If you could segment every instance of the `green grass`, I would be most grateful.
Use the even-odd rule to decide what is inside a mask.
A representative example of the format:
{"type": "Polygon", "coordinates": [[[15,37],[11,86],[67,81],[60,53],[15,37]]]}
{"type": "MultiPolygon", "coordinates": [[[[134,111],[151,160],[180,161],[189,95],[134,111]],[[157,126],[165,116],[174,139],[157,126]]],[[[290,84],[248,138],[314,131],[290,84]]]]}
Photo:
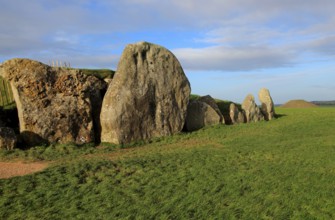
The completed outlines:
{"type": "Polygon", "coordinates": [[[202,96],[195,94],[190,94],[190,99],[189,97],[190,101],[193,101],[198,99],[202,96]]]}
{"type": "Polygon", "coordinates": [[[9,83],[0,76],[0,107],[4,109],[11,109],[16,107],[12,92],[10,87],[11,87],[9,83]]]}
{"type": "Polygon", "coordinates": [[[80,69],[83,73],[88,75],[92,75],[100,79],[110,78],[114,78],[113,77],[115,73],[115,71],[107,69],[80,69]]]}
{"type": "MultiPolygon", "coordinates": [[[[280,118],[272,121],[230,126],[220,125],[200,130],[196,132],[157,139],[149,143],[139,143],[132,146],[117,146],[113,145],[100,148],[85,146],[78,149],[72,146],[54,147],[29,157],[35,160],[52,160],[52,166],[42,172],[22,177],[0,180],[0,219],[335,219],[334,197],[335,167],[335,108],[293,109],[276,108],[280,118]],[[59,153],[69,148],[69,153],[59,153]]],[[[24,159],[28,157],[19,151],[15,157],[10,153],[1,156],[2,160],[11,159],[24,159]]]]}

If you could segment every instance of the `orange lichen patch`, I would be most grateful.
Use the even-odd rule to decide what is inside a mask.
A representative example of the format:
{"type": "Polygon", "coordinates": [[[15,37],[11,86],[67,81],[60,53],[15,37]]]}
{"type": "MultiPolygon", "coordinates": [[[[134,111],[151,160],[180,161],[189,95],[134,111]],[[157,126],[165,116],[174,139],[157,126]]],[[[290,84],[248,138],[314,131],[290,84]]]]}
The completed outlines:
{"type": "Polygon", "coordinates": [[[23,176],[29,174],[30,174],[41,171],[47,167],[48,165],[48,163],[35,162],[34,163],[14,162],[0,162],[0,179],[5,179],[17,176],[23,176]]]}

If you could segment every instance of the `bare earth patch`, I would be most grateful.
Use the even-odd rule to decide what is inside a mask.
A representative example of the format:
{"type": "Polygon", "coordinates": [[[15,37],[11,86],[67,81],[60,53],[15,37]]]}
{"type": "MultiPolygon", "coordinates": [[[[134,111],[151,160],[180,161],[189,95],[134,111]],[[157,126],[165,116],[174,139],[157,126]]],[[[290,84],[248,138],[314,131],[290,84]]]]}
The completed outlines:
{"type": "Polygon", "coordinates": [[[0,162],[0,179],[5,179],[17,176],[23,176],[29,174],[30,174],[41,171],[47,167],[48,165],[48,163],[35,162],[34,163],[14,162],[0,162]]]}

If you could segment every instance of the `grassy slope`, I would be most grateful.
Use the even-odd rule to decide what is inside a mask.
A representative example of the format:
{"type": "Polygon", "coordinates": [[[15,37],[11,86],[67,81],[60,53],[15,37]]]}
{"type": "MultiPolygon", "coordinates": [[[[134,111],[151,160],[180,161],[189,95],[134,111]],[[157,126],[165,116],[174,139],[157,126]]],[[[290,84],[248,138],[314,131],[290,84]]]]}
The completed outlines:
{"type": "Polygon", "coordinates": [[[114,78],[113,77],[115,73],[115,71],[107,69],[80,69],[84,74],[91,75],[95,76],[100,79],[110,78],[114,78]]]}
{"type": "Polygon", "coordinates": [[[274,121],[232,126],[221,125],[201,130],[193,133],[158,139],[151,143],[128,149],[94,148],[87,146],[77,150],[69,146],[58,146],[43,150],[39,148],[24,152],[16,152],[6,155],[2,152],[2,159],[10,158],[14,155],[19,158],[42,159],[53,159],[60,155],[51,167],[41,173],[0,181],[0,219],[69,219],[80,218],[91,219],[100,218],[179,219],[183,218],[206,219],[286,219],[290,218],[301,219],[335,219],[334,197],[335,167],[335,135],[333,130],[335,122],[335,108],[297,109],[284,109],[278,108],[276,112],[283,116],[274,121]]]}

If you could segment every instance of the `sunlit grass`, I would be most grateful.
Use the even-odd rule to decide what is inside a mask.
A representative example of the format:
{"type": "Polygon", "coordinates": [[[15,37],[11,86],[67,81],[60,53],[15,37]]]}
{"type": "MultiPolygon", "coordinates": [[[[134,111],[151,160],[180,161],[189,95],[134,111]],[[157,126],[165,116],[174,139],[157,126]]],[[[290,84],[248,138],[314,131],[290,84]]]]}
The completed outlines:
{"type": "Polygon", "coordinates": [[[41,147],[26,151],[18,151],[14,154],[1,155],[3,159],[10,159],[53,160],[52,166],[40,173],[0,181],[0,219],[185,219],[335,219],[335,208],[334,204],[335,190],[334,186],[335,178],[335,108],[295,109],[285,109],[277,108],[277,112],[281,117],[272,121],[230,126],[219,125],[191,133],[156,139],[148,143],[137,143],[126,146],[106,145],[102,147],[84,146],[78,149],[72,145],[54,146],[45,149],[41,147]]]}

